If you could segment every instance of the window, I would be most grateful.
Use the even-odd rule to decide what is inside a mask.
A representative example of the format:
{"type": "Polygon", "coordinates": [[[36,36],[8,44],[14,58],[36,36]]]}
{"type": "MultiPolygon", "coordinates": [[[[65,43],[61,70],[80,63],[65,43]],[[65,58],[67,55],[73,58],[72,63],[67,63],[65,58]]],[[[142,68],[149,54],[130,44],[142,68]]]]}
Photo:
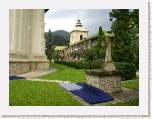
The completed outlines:
{"type": "Polygon", "coordinates": [[[83,40],[83,35],[80,35],[80,40],[83,40]]]}

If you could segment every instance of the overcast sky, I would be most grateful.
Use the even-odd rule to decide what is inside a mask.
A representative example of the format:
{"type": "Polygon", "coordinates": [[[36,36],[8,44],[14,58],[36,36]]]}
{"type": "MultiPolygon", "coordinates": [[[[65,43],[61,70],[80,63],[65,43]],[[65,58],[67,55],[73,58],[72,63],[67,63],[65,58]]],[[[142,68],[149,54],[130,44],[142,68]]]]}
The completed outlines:
{"type": "Polygon", "coordinates": [[[45,14],[45,31],[48,31],[50,29],[53,31],[60,30],[64,30],[69,32],[72,31],[76,23],[76,21],[79,17],[80,19],[82,24],[89,32],[89,36],[98,32],[99,26],[102,26],[103,30],[110,30],[111,28],[111,22],[109,20],[109,12],[112,10],[108,9],[106,10],[105,8],[104,10],[98,9],[86,9],[82,10],[74,9],[54,10],[48,9],[50,10],[46,13],[45,14]]]}

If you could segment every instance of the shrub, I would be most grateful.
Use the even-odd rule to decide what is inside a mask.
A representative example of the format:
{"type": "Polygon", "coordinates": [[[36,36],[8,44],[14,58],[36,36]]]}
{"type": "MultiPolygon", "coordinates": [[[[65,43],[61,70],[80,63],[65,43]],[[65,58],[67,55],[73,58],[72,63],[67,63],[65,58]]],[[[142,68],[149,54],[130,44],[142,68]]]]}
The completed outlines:
{"type": "Polygon", "coordinates": [[[84,50],[84,59],[87,61],[91,61],[95,59],[97,59],[97,52],[95,48],[91,48],[93,49],[88,49],[84,50]]]}
{"type": "Polygon", "coordinates": [[[136,76],[136,68],[134,64],[132,63],[116,62],[115,64],[118,71],[119,70],[123,70],[121,72],[122,80],[129,80],[134,77],[136,76]]]}
{"type": "Polygon", "coordinates": [[[55,63],[66,65],[70,67],[73,67],[79,69],[83,69],[84,67],[84,63],[81,61],[55,61],[55,63]]]}
{"type": "Polygon", "coordinates": [[[100,59],[96,59],[96,60],[86,62],[80,61],[55,61],[55,63],[63,64],[69,66],[69,67],[73,67],[79,69],[100,69],[104,61],[105,60],[100,59]]]}
{"type": "MultiPolygon", "coordinates": [[[[100,69],[104,62],[104,60],[102,59],[97,59],[95,60],[86,62],[80,61],[68,61],[70,62],[66,61],[55,61],[55,63],[57,63],[69,66],[69,67],[73,67],[79,69],[100,69]]],[[[122,81],[123,80],[129,80],[136,76],[136,68],[134,64],[132,63],[118,62],[113,63],[116,65],[117,70],[121,70],[122,81]]]]}
{"type": "Polygon", "coordinates": [[[101,69],[102,66],[104,62],[104,60],[100,59],[96,59],[95,61],[94,59],[91,63],[91,68],[89,69],[101,69]]]}
{"type": "Polygon", "coordinates": [[[85,62],[83,63],[84,69],[91,69],[91,62],[93,61],[87,61],[89,62],[85,62]]]}

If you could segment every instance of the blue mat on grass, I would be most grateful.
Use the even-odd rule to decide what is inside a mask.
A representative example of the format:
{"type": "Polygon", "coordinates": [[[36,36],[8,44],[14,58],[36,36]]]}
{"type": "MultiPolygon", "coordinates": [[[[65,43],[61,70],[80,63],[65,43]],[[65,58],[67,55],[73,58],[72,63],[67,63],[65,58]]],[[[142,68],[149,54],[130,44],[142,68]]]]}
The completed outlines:
{"type": "Polygon", "coordinates": [[[70,83],[61,83],[60,85],[68,91],[78,96],[87,102],[91,104],[94,104],[104,102],[112,101],[113,99],[110,95],[100,89],[94,87],[85,83],[76,83],[78,84],[70,83]]]}
{"type": "Polygon", "coordinates": [[[12,75],[14,76],[9,76],[9,80],[18,80],[25,79],[25,77],[23,77],[12,75]]]}

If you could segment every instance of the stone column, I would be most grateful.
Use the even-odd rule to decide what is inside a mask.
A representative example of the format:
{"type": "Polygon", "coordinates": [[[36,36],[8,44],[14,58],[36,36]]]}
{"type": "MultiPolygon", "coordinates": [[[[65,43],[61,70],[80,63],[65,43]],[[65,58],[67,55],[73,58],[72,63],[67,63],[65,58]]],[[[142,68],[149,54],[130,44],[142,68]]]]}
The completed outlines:
{"type": "Polygon", "coordinates": [[[42,9],[36,9],[32,10],[32,31],[31,46],[32,48],[31,49],[32,57],[30,58],[31,64],[31,70],[37,70],[48,69],[49,63],[45,54],[45,46],[44,31],[44,10],[42,9]]]}
{"type": "Polygon", "coordinates": [[[112,51],[111,53],[112,49],[112,42],[110,37],[107,37],[107,45],[105,58],[105,62],[103,66],[102,65],[103,70],[108,71],[115,71],[116,70],[116,66],[112,63],[112,51]]]}
{"type": "Polygon", "coordinates": [[[45,54],[45,46],[44,31],[44,11],[41,9],[35,9],[37,10],[33,10],[32,13],[33,18],[32,21],[32,52],[33,56],[38,57],[38,56],[42,57],[42,56],[46,57],[45,54]]]}
{"type": "Polygon", "coordinates": [[[9,12],[9,73],[10,75],[14,75],[22,73],[25,73],[29,71],[29,62],[26,55],[25,46],[28,49],[26,46],[28,46],[24,43],[27,41],[25,34],[26,36],[26,27],[27,25],[24,18],[26,18],[25,10],[23,9],[10,9],[9,12]]]}
{"type": "Polygon", "coordinates": [[[25,51],[23,47],[24,45],[23,43],[25,39],[23,38],[25,38],[24,35],[24,10],[20,10],[12,9],[9,12],[9,46],[10,44],[9,50],[10,58],[23,58],[25,54],[25,51]]]}
{"type": "Polygon", "coordinates": [[[24,73],[31,71],[48,69],[49,65],[49,63],[45,55],[45,50],[44,31],[44,14],[43,9],[36,9],[38,10],[30,9],[11,9],[9,12],[9,58],[9,73],[10,75],[14,75],[24,73]]]}
{"type": "Polygon", "coordinates": [[[15,41],[14,38],[15,40],[14,36],[15,30],[14,32],[15,25],[15,21],[16,15],[15,17],[16,13],[16,10],[9,10],[9,52],[13,52],[11,51],[13,50],[15,46],[14,43],[15,45],[15,41]]]}
{"type": "Polygon", "coordinates": [[[111,47],[112,43],[111,45],[111,39],[109,38],[107,42],[108,42],[107,45],[106,51],[105,62],[107,63],[111,63],[112,61],[112,55],[111,57],[112,53],[111,55],[111,49],[112,45],[111,47]]]}

